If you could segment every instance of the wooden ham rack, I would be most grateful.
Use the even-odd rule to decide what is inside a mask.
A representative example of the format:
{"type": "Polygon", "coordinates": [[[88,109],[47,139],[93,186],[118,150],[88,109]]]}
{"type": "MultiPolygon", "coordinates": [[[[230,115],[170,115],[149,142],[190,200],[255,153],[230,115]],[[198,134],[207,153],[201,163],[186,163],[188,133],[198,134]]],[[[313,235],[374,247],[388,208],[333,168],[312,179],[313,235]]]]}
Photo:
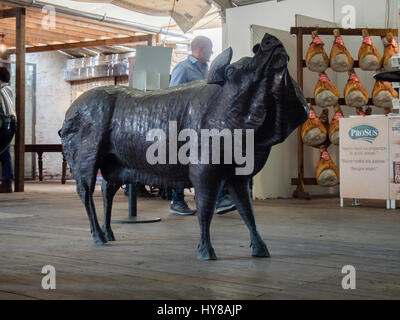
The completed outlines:
{"type": "MultiPolygon", "coordinates": [[[[291,27],[290,33],[297,36],[297,81],[301,89],[303,90],[303,69],[306,68],[306,62],[303,56],[303,35],[311,35],[313,31],[318,30],[318,35],[333,35],[333,30],[339,29],[341,36],[357,36],[361,37],[363,29],[367,29],[370,36],[377,36],[384,37],[390,31],[394,36],[398,36],[398,29],[387,29],[365,28],[348,29],[338,28],[310,27],[291,27]]],[[[292,179],[291,184],[297,186],[296,190],[293,193],[293,197],[310,200],[311,198],[304,185],[317,185],[317,181],[316,178],[304,178],[304,147],[301,135],[301,126],[299,126],[298,130],[298,177],[292,179]]],[[[307,102],[315,105],[314,98],[306,97],[307,102]]],[[[338,102],[341,105],[345,105],[345,98],[340,98],[338,102]]],[[[354,68],[359,68],[359,60],[354,60],[354,68]]],[[[369,99],[368,105],[372,105],[372,99],[369,99]]]]}

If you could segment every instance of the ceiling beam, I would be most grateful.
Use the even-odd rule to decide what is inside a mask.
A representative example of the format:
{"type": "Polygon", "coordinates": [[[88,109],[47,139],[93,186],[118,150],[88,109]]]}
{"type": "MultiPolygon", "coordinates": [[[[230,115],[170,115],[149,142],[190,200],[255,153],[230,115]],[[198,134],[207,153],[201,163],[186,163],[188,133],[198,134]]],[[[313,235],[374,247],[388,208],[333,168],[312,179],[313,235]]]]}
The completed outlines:
{"type": "MultiPolygon", "coordinates": [[[[110,32],[106,32],[95,28],[83,27],[77,26],[75,23],[67,24],[59,19],[56,20],[55,29],[52,31],[68,33],[70,30],[76,32],[85,33],[88,38],[98,38],[102,36],[113,38],[122,35],[126,37],[136,35],[136,33],[128,31],[122,32],[116,32],[118,31],[110,32]]],[[[40,27],[42,23],[42,18],[30,16],[28,10],[27,20],[29,23],[33,23],[40,27]]]]}
{"type": "MultiPolygon", "coordinates": [[[[62,25],[71,25],[76,27],[80,27],[84,29],[90,29],[94,32],[101,33],[101,35],[110,36],[113,34],[126,34],[129,36],[133,36],[138,32],[131,30],[107,25],[103,23],[99,24],[92,21],[88,22],[80,20],[76,17],[68,16],[57,12],[56,19],[56,27],[59,23],[62,25]]],[[[45,15],[39,12],[32,10],[28,10],[28,19],[30,17],[42,20],[45,15]]]]}
{"type": "MultiPolygon", "coordinates": [[[[79,37],[73,35],[60,33],[49,31],[41,31],[40,34],[36,28],[34,28],[26,27],[26,36],[29,37],[31,36],[35,38],[41,38],[43,43],[47,41],[54,41],[65,42],[69,40],[78,41],[84,41],[89,39],[85,38],[85,34],[81,34],[81,36],[79,37]]],[[[16,34],[16,30],[12,26],[0,24],[0,32],[6,34],[6,38],[9,34],[16,34]]]]}
{"type": "MultiPolygon", "coordinates": [[[[121,44],[140,42],[147,42],[152,41],[152,35],[145,35],[141,36],[136,36],[120,38],[107,39],[103,40],[87,41],[72,43],[68,43],[53,45],[42,46],[36,47],[30,47],[26,48],[26,53],[40,52],[60,50],[66,50],[70,49],[87,47],[96,46],[103,46],[121,44]]],[[[15,48],[7,51],[8,54],[15,54],[15,48]]]]}
{"type": "MultiPolygon", "coordinates": [[[[26,37],[32,36],[38,38],[42,38],[44,41],[48,40],[64,42],[67,40],[83,41],[91,39],[91,40],[95,40],[98,38],[89,38],[91,37],[83,32],[82,33],[65,30],[65,32],[61,32],[60,30],[56,30],[52,29],[48,30],[43,30],[39,28],[35,25],[27,22],[26,25],[26,37]]],[[[0,29],[3,29],[7,33],[15,33],[15,27],[10,24],[6,23],[0,23],[0,29]]]]}
{"type": "Polygon", "coordinates": [[[11,18],[15,18],[17,14],[17,10],[15,9],[6,9],[8,10],[4,10],[0,11],[0,19],[11,18]]]}
{"type": "MultiPolygon", "coordinates": [[[[44,40],[43,38],[39,38],[34,36],[27,36],[25,37],[26,45],[33,46],[37,46],[40,44],[46,44],[50,45],[55,44],[56,40],[44,40]]],[[[14,34],[8,33],[6,39],[5,37],[4,42],[8,48],[12,48],[15,47],[16,43],[16,35],[17,34],[13,33],[14,34]]],[[[58,43],[64,43],[67,41],[58,40],[58,43]]],[[[0,35],[2,31],[0,27],[0,35]]],[[[76,41],[74,42],[79,42],[77,41],[76,41]]]]}
{"type": "MultiPolygon", "coordinates": [[[[272,1],[274,0],[241,0],[239,1],[232,1],[234,2],[236,6],[242,6],[251,5],[259,3],[272,1]]],[[[282,0],[277,0],[277,2],[279,2],[282,0]]]]}
{"type": "Polygon", "coordinates": [[[213,0],[212,2],[219,8],[222,10],[226,10],[225,9],[234,7],[234,5],[233,5],[231,0],[213,0]]]}

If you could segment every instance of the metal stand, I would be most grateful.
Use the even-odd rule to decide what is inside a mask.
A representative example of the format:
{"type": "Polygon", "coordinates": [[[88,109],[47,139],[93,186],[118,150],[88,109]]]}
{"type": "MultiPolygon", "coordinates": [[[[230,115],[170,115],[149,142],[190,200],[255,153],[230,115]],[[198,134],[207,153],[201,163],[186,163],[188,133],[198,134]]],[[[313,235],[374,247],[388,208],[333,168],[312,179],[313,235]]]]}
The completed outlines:
{"type": "Polygon", "coordinates": [[[396,201],[394,200],[388,199],[387,202],[387,207],[385,208],[390,209],[396,209],[396,201]]]}
{"type": "MultiPolygon", "coordinates": [[[[386,202],[386,209],[396,209],[396,200],[387,199],[386,202]]],[[[352,205],[353,207],[357,207],[361,205],[358,201],[358,199],[354,198],[352,200],[352,205]]],[[[344,198],[340,198],[340,207],[344,207],[344,198]]]]}
{"type": "Polygon", "coordinates": [[[157,218],[147,217],[138,217],[137,214],[137,197],[134,189],[135,187],[133,184],[129,184],[129,205],[128,218],[125,220],[113,220],[112,223],[148,223],[157,222],[161,221],[161,218],[155,217],[157,218]]]}
{"type": "MultiPolygon", "coordinates": [[[[352,198],[352,205],[353,207],[357,207],[360,206],[360,203],[359,203],[357,198],[352,198]]],[[[344,205],[344,198],[341,197],[340,200],[340,207],[342,207],[343,209],[344,205]]]]}

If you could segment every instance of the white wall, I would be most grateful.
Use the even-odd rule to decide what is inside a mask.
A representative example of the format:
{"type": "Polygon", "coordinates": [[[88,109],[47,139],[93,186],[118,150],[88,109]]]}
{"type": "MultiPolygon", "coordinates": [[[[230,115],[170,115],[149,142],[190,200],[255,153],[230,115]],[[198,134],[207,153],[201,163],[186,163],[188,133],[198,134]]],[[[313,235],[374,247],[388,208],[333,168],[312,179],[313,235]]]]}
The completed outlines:
{"type": "MultiPolygon", "coordinates": [[[[43,53],[30,53],[26,55],[26,62],[32,63],[36,64],[36,136],[36,144],[61,144],[58,134],[58,130],[61,129],[65,114],[71,103],[71,85],[63,80],[63,71],[66,65],[67,56],[56,52],[47,52],[43,53]]],[[[58,153],[43,153],[43,173],[47,178],[52,177],[61,177],[62,155],[58,153]]]]}
{"type": "Polygon", "coordinates": [[[255,24],[283,30],[289,31],[291,27],[295,25],[295,14],[300,14],[310,16],[329,21],[333,21],[333,5],[332,1],[324,0],[307,0],[303,1],[293,0],[287,0],[280,2],[273,1],[252,5],[228,9],[226,13],[226,35],[228,46],[232,46],[234,50],[233,60],[236,60],[240,58],[251,54],[250,47],[250,25],[255,24]]]}
{"type": "MultiPolygon", "coordinates": [[[[254,24],[289,31],[291,26],[295,26],[295,15],[299,14],[329,21],[340,23],[344,15],[341,11],[343,5],[353,5],[356,10],[356,27],[383,28],[387,26],[397,28],[397,0],[389,0],[389,5],[391,9],[388,20],[386,16],[386,0],[287,0],[282,2],[273,1],[247,6],[228,9],[226,13],[226,26],[223,37],[227,39],[226,46],[231,46],[234,52],[233,61],[245,56],[251,56],[251,47],[250,26],[254,24]]],[[[292,173],[297,172],[297,141],[294,132],[283,144],[274,147],[265,168],[256,178],[256,195],[260,198],[291,197],[294,188],[291,184],[291,178],[296,176],[292,173]]],[[[312,177],[319,158],[318,152],[307,152],[312,154],[305,161],[305,177],[312,177]]],[[[365,85],[370,94],[374,83],[370,75],[358,69],[360,79],[365,85]]],[[[351,53],[356,59],[361,40],[358,42],[345,37],[345,42],[348,46],[351,53]]],[[[307,186],[307,190],[312,194],[318,194],[331,193],[332,189],[328,190],[317,186],[307,186]]],[[[338,80],[338,89],[342,91],[348,75],[339,75],[338,80]]],[[[305,90],[309,96],[316,82],[310,83],[305,83],[305,90]]],[[[374,37],[373,41],[381,52],[383,49],[379,39],[374,37]]],[[[288,52],[289,56],[295,57],[296,52],[288,52]]],[[[330,42],[326,49],[329,52],[331,46],[330,42]]],[[[375,107],[374,113],[380,113],[375,107]]],[[[344,110],[347,116],[350,110],[344,110]]],[[[307,44],[303,50],[307,51],[307,44]]],[[[292,76],[297,77],[292,71],[292,76]]]]}
{"type": "MultiPolygon", "coordinates": [[[[383,27],[397,28],[397,0],[327,0],[334,3],[334,21],[340,23],[344,15],[341,12],[343,6],[347,5],[351,5],[355,7],[356,11],[356,27],[359,28],[365,27],[374,28],[385,28],[383,27]],[[388,20],[386,17],[386,10],[388,4],[389,11],[388,20]]],[[[325,2],[324,0],[320,2],[325,2]]],[[[292,2],[291,0],[288,2],[292,2]]]]}

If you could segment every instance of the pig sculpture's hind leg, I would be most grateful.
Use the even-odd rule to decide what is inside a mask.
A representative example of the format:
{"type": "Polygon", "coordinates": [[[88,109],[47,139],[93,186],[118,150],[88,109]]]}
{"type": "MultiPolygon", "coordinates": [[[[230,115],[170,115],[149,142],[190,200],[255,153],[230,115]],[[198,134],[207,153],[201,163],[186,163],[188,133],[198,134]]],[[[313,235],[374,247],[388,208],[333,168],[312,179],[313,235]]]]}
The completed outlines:
{"type": "Polygon", "coordinates": [[[75,174],[76,181],[77,185],[77,191],[81,199],[85,206],[88,216],[90,223],[91,228],[91,232],[93,236],[94,243],[101,245],[107,242],[107,241],[100,227],[97,218],[93,198],[94,188],[95,190],[96,175],[95,173],[91,174],[86,173],[85,175],[79,174],[75,174]]]}
{"type": "Polygon", "coordinates": [[[235,178],[228,182],[227,184],[228,189],[234,201],[239,212],[250,232],[250,236],[252,249],[252,256],[261,257],[269,257],[270,255],[266,245],[257,231],[254,213],[250,197],[249,186],[249,178],[238,179],[240,178],[235,178]]]}
{"type": "Polygon", "coordinates": [[[121,185],[120,184],[116,184],[108,183],[103,177],[102,186],[102,191],[104,206],[104,223],[102,229],[102,230],[107,241],[115,241],[115,238],[113,232],[111,228],[111,215],[113,198],[114,198],[116,192],[117,192],[121,185]]]}

